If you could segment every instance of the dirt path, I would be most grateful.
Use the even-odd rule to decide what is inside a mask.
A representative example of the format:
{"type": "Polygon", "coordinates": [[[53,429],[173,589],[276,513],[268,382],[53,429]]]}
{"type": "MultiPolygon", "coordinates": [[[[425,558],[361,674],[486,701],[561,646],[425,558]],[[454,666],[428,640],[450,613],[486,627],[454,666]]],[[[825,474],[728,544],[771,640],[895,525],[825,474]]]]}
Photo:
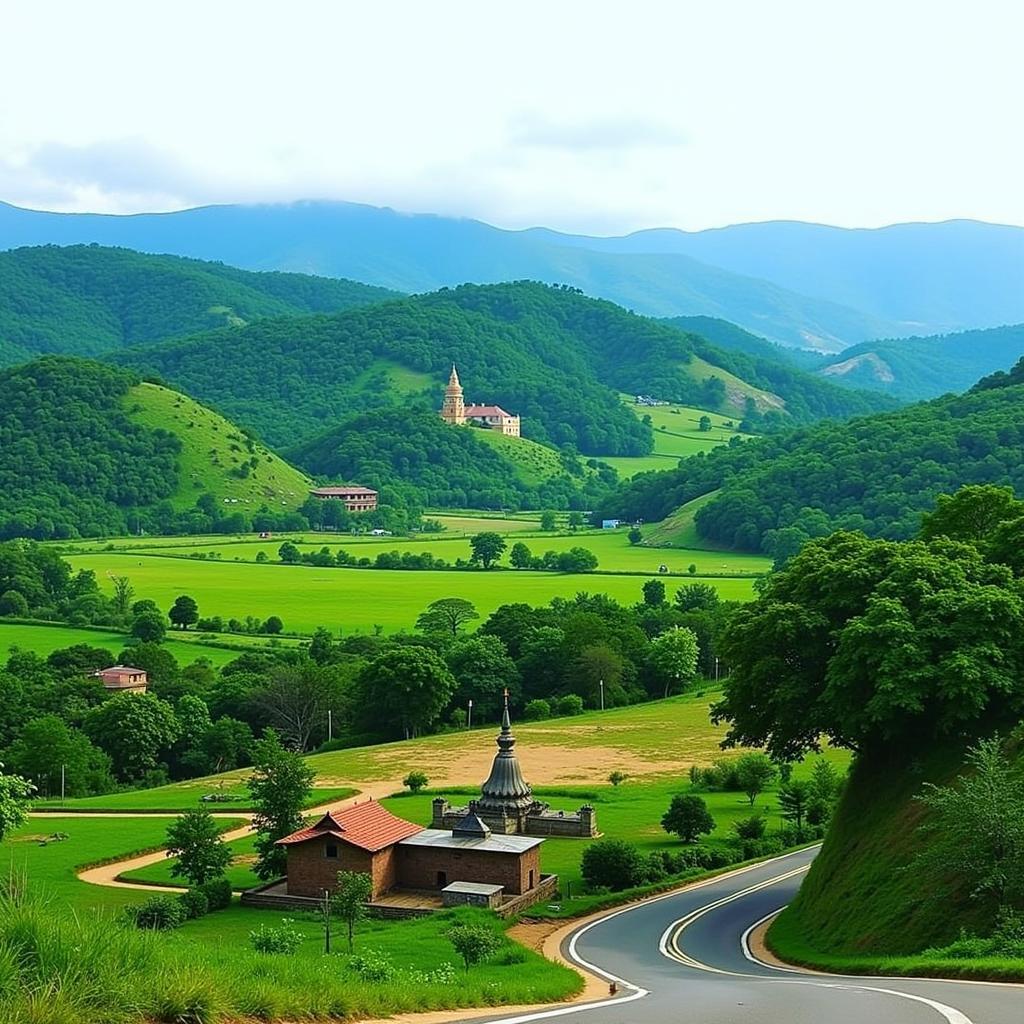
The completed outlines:
{"type": "MultiPolygon", "coordinates": [[[[81,881],[91,884],[127,889],[153,891],[180,892],[183,887],[163,886],[119,880],[118,876],[126,872],[146,867],[166,859],[167,850],[159,850],[80,871],[77,876],[81,881]]],[[[333,808],[345,807],[371,799],[380,799],[401,788],[401,782],[380,782],[367,785],[358,795],[309,808],[305,813],[313,815],[322,814],[333,808]]],[[[126,818],[178,817],[179,815],[156,815],[145,813],[134,814],[121,812],[98,814],[64,814],[65,817],[80,817],[88,819],[99,817],[126,818]]],[[[244,838],[253,831],[250,823],[223,833],[222,837],[225,843],[244,838]]],[[[215,815],[223,818],[253,817],[245,813],[215,815]]],[[[48,812],[37,816],[48,817],[48,812]]]]}

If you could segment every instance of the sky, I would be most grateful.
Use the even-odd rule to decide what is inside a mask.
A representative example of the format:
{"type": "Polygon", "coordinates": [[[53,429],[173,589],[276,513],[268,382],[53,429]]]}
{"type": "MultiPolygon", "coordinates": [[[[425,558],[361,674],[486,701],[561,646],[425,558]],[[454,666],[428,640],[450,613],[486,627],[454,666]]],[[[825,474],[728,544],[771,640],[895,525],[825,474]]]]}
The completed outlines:
{"type": "Polygon", "coordinates": [[[336,199],[481,219],[511,229],[536,225],[600,235],[666,225],[691,230],[749,221],[797,219],[854,227],[966,217],[1024,226],[1024,61],[1020,61],[1024,6],[1014,0],[749,0],[516,0],[362,0],[174,0],[37,0],[4,5],[0,49],[0,200],[40,209],[126,213],[217,203],[336,199]]]}

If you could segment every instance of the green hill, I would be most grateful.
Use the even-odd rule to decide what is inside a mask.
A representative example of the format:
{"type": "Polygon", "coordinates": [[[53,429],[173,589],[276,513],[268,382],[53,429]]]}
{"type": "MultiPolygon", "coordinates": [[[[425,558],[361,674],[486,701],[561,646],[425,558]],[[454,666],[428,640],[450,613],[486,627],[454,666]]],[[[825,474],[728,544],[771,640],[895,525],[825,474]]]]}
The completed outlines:
{"type": "Polygon", "coordinates": [[[1024,324],[936,336],[887,339],[863,343],[832,357],[816,372],[837,384],[884,393],[905,401],[931,398],[970,387],[979,377],[1011,364],[1024,355],[1024,324]]]}
{"type": "Polygon", "coordinates": [[[841,529],[858,529],[876,537],[905,538],[916,534],[922,512],[932,507],[939,493],[950,493],[966,483],[987,482],[1011,485],[1024,494],[1024,425],[1019,412],[1024,405],[1024,367],[990,379],[970,392],[842,423],[827,422],[714,450],[685,461],[677,471],[641,476],[622,487],[601,509],[606,515],[660,521],[691,500],[714,491],[718,492],[695,516],[700,537],[717,544],[784,557],[810,538],[841,529]]]}
{"type": "Polygon", "coordinates": [[[306,478],[224,419],[174,391],[141,382],[130,371],[90,361],[62,356],[49,356],[0,372],[0,538],[28,536],[40,539],[92,536],[133,531],[207,531],[243,508],[250,515],[265,505],[278,515],[295,509],[306,497],[306,478]]]}
{"type": "Polygon", "coordinates": [[[68,247],[48,246],[0,252],[0,366],[18,363],[46,353],[94,356],[121,347],[222,326],[238,326],[257,318],[335,311],[394,297],[394,292],[345,280],[334,280],[297,274],[247,272],[220,264],[172,256],[153,256],[128,250],[79,245],[68,247]]]}
{"type": "Polygon", "coordinates": [[[796,388],[769,393],[760,381],[748,384],[732,363],[738,356],[719,352],[701,338],[570,289],[521,282],[490,286],[468,285],[332,315],[261,321],[238,329],[221,330],[115,354],[114,359],[212,403],[277,446],[302,442],[345,414],[398,405],[409,408],[410,391],[423,408],[437,408],[452,361],[457,362],[468,400],[496,402],[523,417],[523,436],[558,447],[570,446],[587,455],[643,455],[650,451],[650,433],[618,401],[617,393],[646,394],[687,405],[715,409],[731,394],[730,415],[744,415],[747,396],[753,398],[751,415],[782,408],[797,421],[874,409],[887,400],[874,395],[870,400],[789,369],[790,378],[837,399],[812,408],[796,388]],[[424,375],[434,383],[432,395],[421,388],[424,375]]]}

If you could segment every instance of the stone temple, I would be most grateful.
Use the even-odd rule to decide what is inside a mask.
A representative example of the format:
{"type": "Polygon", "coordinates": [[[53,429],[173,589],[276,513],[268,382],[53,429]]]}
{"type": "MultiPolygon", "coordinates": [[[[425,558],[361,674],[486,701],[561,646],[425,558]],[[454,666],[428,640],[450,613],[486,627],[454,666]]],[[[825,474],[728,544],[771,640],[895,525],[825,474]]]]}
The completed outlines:
{"type": "Polygon", "coordinates": [[[476,818],[494,833],[546,837],[575,837],[590,838],[598,835],[595,810],[591,805],[584,805],[574,812],[552,810],[549,805],[534,799],[530,785],[524,779],[515,750],[516,740],[512,732],[506,690],[501,729],[497,739],[498,752],[494,759],[489,777],[482,785],[480,797],[464,807],[453,807],[441,797],[433,801],[432,829],[460,830],[465,819],[472,823],[476,818]]]}

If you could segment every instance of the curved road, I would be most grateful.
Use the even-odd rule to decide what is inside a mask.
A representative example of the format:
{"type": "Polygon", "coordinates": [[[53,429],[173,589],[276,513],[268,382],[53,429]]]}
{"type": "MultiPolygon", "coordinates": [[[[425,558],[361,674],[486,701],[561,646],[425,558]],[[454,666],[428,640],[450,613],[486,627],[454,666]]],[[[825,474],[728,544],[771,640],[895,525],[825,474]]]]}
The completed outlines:
{"type": "Polygon", "coordinates": [[[576,1024],[848,1024],[1020,1024],[1024,1019],[1024,986],[992,983],[818,975],[773,967],[755,960],[745,945],[748,931],[792,899],[816,850],[800,851],[661,897],[613,913],[571,934],[563,950],[568,959],[619,983],[620,995],[597,1003],[570,1005],[511,1016],[493,1016],[476,1019],[511,1024],[550,1020],[576,1024]]]}

